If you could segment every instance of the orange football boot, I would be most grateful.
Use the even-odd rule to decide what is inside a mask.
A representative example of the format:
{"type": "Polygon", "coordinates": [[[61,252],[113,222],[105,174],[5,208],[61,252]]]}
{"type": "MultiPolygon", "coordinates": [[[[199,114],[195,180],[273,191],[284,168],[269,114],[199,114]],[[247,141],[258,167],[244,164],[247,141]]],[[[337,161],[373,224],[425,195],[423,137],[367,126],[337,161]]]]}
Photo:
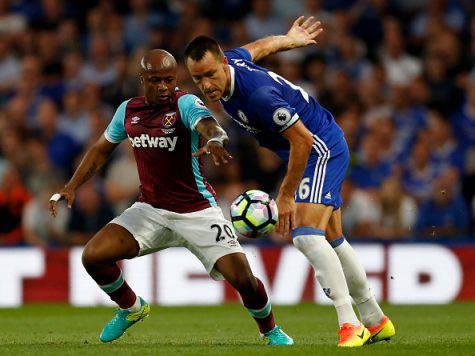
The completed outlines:
{"type": "Polygon", "coordinates": [[[358,325],[354,325],[349,323],[344,323],[338,332],[340,336],[339,340],[338,347],[359,347],[364,345],[369,339],[371,334],[367,328],[363,324],[358,325]]]}

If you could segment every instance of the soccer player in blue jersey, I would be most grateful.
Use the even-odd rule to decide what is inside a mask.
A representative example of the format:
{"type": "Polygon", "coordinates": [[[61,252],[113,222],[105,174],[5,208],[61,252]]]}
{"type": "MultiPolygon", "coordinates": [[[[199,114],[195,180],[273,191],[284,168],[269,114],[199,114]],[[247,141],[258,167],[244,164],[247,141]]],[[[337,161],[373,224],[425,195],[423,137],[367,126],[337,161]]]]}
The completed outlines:
{"type": "Polygon", "coordinates": [[[384,315],[369,286],[365,272],[354,251],[344,238],[341,225],[341,202],[340,190],[349,164],[349,150],[342,131],[335,122],[333,116],[305,91],[279,75],[254,64],[265,56],[278,52],[314,44],[322,30],[320,22],[314,22],[313,16],[305,20],[303,16],[295,21],[286,35],[266,37],[238,48],[223,52],[215,40],[205,36],[199,36],[189,43],[185,51],[185,62],[194,81],[209,101],[221,101],[227,112],[237,124],[255,136],[260,145],[276,152],[289,165],[277,198],[279,218],[276,230],[286,236],[292,235],[294,245],[306,256],[315,269],[316,277],[324,292],[333,302],[337,312],[340,329],[339,346],[348,347],[360,346],[369,341],[374,342],[390,338],[395,332],[391,321],[384,315]],[[361,324],[352,307],[350,296],[354,299],[362,320],[361,324]]]}

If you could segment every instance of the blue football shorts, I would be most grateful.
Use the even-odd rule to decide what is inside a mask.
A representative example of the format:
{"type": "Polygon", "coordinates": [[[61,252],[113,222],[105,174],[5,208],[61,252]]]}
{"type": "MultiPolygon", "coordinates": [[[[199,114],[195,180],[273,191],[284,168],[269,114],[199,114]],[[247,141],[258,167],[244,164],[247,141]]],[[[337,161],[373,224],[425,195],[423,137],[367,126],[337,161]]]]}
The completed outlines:
{"type": "Polygon", "coordinates": [[[343,138],[335,145],[329,149],[326,145],[324,141],[314,134],[314,141],[313,148],[308,160],[306,169],[302,179],[296,192],[295,201],[300,202],[320,204],[331,206],[336,210],[342,205],[342,198],[340,193],[342,184],[345,178],[349,164],[350,159],[349,150],[345,139],[343,138]]]}

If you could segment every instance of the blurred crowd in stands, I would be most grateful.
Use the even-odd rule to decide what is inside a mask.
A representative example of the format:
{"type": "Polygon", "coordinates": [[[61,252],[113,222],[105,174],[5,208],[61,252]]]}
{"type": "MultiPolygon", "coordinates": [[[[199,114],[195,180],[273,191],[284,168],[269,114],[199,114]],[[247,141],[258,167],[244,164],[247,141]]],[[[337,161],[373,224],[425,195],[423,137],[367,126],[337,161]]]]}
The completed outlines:
{"type": "MultiPolygon", "coordinates": [[[[120,1],[0,0],[0,245],[70,246],[83,244],[100,228],[137,198],[139,184],[133,154],[128,141],[121,144],[102,172],[79,189],[74,206],[70,210],[63,203],[55,220],[49,216],[48,201],[52,193],[59,190],[71,175],[85,150],[102,134],[117,107],[123,100],[142,93],[137,77],[139,59],[148,48],[165,48],[180,60],[187,41],[200,34],[213,35],[227,48],[240,46],[264,36],[284,33],[298,15],[312,15],[323,22],[324,32],[318,39],[318,45],[274,55],[265,59],[262,64],[300,86],[331,111],[344,131],[351,150],[351,164],[343,190],[343,222],[346,235],[351,238],[405,239],[420,238],[433,240],[474,236],[475,186],[475,2],[468,0],[179,0],[162,1],[144,0],[120,1]]],[[[233,199],[246,189],[258,188],[275,195],[286,168],[272,152],[258,148],[253,138],[233,125],[219,109],[216,114],[231,138],[230,149],[235,159],[227,166],[216,168],[207,160],[205,172],[217,192],[225,214],[233,199]]],[[[199,95],[181,61],[178,81],[181,88],[199,95]]],[[[285,243],[277,236],[271,236],[274,243],[285,243]]]]}

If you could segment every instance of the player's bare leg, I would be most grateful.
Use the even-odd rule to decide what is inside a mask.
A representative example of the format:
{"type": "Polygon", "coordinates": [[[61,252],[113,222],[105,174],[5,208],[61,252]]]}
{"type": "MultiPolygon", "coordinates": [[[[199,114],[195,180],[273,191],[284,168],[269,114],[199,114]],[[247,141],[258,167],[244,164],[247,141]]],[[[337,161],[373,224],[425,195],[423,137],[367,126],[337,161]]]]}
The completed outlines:
{"type": "Polygon", "coordinates": [[[222,257],[217,261],[215,267],[232,286],[237,290],[241,297],[244,305],[255,320],[261,333],[265,340],[270,345],[292,345],[294,341],[279,328],[281,327],[276,326],[270,300],[267,295],[265,288],[262,282],[253,275],[245,254],[241,253],[234,253],[222,257]]]}
{"type": "Polygon", "coordinates": [[[337,313],[340,330],[339,332],[340,336],[339,346],[350,347],[363,345],[368,339],[370,335],[369,331],[361,325],[353,309],[349,292],[344,273],[339,259],[336,253],[326,239],[325,234],[326,229],[333,211],[333,207],[321,204],[305,203],[297,203],[297,227],[292,231],[293,243],[307,258],[314,268],[316,277],[325,294],[332,300],[337,313]]]}
{"type": "Polygon", "coordinates": [[[116,315],[105,327],[100,336],[100,341],[107,342],[114,340],[123,335],[126,329],[145,317],[150,313],[150,306],[141,298],[136,295],[124,279],[121,270],[117,264],[119,260],[135,258],[139,252],[139,246],[137,242],[127,230],[121,226],[116,224],[107,224],[104,228],[99,231],[86,245],[83,252],[82,259],[83,264],[86,270],[104,292],[108,294],[111,299],[118,304],[119,309],[116,315]]]}
{"type": "Polygon", "coordinates": [[[358,309],[363,324],[371,331],[371,342],[380,341],[392,337],[395,333],[394,327],[391,321],[386,317],[378,304],[368,283],[367,277],[363,267],[351,245],[346,240],[342,232],[341,215],[341,209],[336,209],[331,216],[326,231],[326,237],[330,244],[334,249],[341,263],[349,291],[358,309]]]}

